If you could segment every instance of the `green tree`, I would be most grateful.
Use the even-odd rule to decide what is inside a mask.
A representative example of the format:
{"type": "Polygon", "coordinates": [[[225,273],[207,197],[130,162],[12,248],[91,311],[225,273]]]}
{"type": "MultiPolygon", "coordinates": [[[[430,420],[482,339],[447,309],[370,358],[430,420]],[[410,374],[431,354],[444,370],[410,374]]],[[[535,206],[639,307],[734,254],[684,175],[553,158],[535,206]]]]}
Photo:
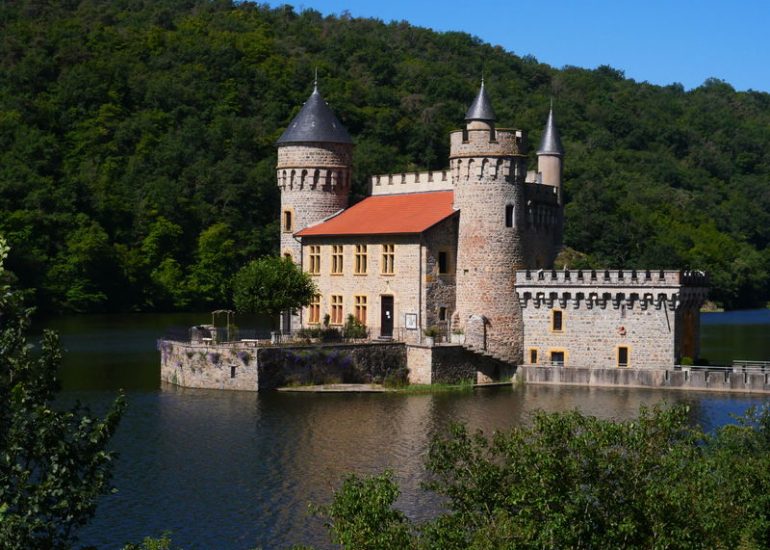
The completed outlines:
{"type": "Polygon", "coordinates": [[[393,507],[399,489],[389,475],[366,478],[348,477],[335,494],[331,505],[319,509],[326,518],[332,540],[348,548],[381,548],[395,541],[403,547],[455,549],[533,548],[768,548],[770,532],[770,407],[750,412],[736,423],[709,435],[691,424],[687,407],[642,409],[637,419],[620,422],[601,420],[575,412],[534,414],[531,425],[488,437],[468,433],[464,426],[453,426],[448,436],[435,438],[426,463],[432,479],[424,486],[442,496],[447,510],[432,520],[413,524],[393,507]]]}
{"type": "Polygon", "coordinates": [[[271,256],[252,261],[238,271],[235,277],[233,285],[234,291],[234,304],[238,311],[250,313],[263,313],[271,315],[276,315],[283,311],[309,305],[312,298],[317,291],[315,286],[310,276],[295,265],[290,259],[271,256]]]}
{"type": "Polygon", "coordinates": [[[57,335],[47,330],[41,339],[39,352],[33,351],[26,338],[31,311],[24,307],[20,293],[11,289],[4,280],[7,275],[2,265],[8,249],[0,236],[0,547],[11,549],[44,548],[70,548],[75,541],[77,528],[85,524],[94,514],[97,498],[111,491],[110,478],[114,453],[107,451],[107,445],[116,427],[124,407],[124,399],[119,397],[103,419],[96,418],[86,409],[78,405],[67,411],[53,405],[58,389],[56,374],[60,363],[61,353],[57,335]]]}

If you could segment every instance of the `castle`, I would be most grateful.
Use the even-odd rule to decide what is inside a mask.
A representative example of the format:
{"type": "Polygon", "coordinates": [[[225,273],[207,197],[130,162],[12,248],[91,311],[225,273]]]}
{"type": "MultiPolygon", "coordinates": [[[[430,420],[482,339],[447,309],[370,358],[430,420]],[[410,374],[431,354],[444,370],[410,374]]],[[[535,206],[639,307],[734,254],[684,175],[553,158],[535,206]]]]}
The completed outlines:
{"type": "Polygon", "coordinates": [[[371,338],[393,339],[419,346],[424,340],[424,330],[436,326],[446,340],[453,336],[467,349],[509,364],[574,366],[671,367],[683,356],[698,357],[698,311],[707,293],[703,273],[653,270],[554,271],[553,263],[561,246],[564,220],[563,165],[565,155],[551,107],[538,149],[536,170],[527,170],[527,140],[525,131],[496,127],[494,111],[483,82],[465,117],[465,128],[451,132],[448,170],[371,176],[369,197],[349,208],[353,141],[315,87],[310,97],[278,140],[277,182],[281,192],[281,254],[299,264],[314,280],[319,292],[307,308],[283,316],[284,332],[321,324],[342,325],[350,313],[368,328],[371,338]]]}

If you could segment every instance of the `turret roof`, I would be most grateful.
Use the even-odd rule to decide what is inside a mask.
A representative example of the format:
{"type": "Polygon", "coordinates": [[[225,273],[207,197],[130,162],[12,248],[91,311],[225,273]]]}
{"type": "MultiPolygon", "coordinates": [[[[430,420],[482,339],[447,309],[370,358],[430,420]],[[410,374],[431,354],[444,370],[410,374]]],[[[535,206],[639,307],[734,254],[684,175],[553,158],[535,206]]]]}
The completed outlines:
{"type": "Polygon", "coordinates": [[[552,106],[551,106],[546,124],[537,153],[540,154],[563,155],[564,151],[558,130],[555,123],[552,106]]]}
{"type": "Polygon", "coordinates": [[[352,141],[347,131],[320,94],[316,84],[312,93],[299,112],[277,141],[277,145],[302,142],[321,142],[350,144],[352,141]]]}
{"type": "Polygon", "coordinates": [[[467,111],[465,117],[466,121],[476,120],[493,122],[495,119],[495,114],[488,96],[486,92],[483,79],[482,79],[479,91],[476,97],[467,111]]]}

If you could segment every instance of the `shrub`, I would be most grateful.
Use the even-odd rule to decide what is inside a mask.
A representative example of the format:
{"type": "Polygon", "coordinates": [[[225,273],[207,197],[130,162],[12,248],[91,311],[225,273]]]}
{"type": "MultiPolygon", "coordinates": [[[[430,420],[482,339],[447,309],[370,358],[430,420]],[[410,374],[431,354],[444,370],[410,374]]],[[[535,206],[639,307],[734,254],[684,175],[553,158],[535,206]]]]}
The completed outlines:
{"type": "Polygon", "coordinates": [[[366,326],[357,319],[350,313],[343,328],[343,337],[347,339],[362,339],[367,337],[367,331],[366,326]]]}

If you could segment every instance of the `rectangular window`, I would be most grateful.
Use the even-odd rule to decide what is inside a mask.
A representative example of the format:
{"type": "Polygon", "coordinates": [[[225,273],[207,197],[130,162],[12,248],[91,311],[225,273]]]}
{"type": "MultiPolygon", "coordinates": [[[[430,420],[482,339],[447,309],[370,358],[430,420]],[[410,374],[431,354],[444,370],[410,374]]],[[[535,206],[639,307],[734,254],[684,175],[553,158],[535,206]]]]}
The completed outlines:
{"type": "Polygon", "coordinates": [[[395,244],[382,244],[382,257],[381,274],[394,274],[395,256],[395,244]]]}
{"type": "Polygon", "coordinates": [[[343,245],[332,245],[332,253],[331,274],[343,274],[343,245]]]}
{"type": "Polygon", "coordinates": [[[355,317],[361,324],[366,325],[367,323],[367,303],[368,301],[367,296],[359,295],[354,296],[354,313],[355,317]]]}
{"type": "Polygon", "coordinates": [[[444,305],[439,308],[439,313],[438,315],[439,321],[446,321],[447,315],[447,309],[444,305]]]}
{"type": "Polygon", "coordinates": [[[550,358],[553,365],[563,367],[565,362],[565,353],[562,351],[553,351],[550,358]]]}
{"type": "Polygon", "coordinates": [[[342,295],[331,295],[331,316],[330,323],[334,325],[342,325],[343,321],[343,299],[342,295]]]}
{"type": "Polygon", "coordinates": [[[355,274],[366,274],[367,270],[367,245],[355,245],[355,274]]]}
{"type": "Polygon", "coordinates": [[[552,313],[552,328],[551,326],[553,332],[559,332],[563,331],[563,312],[559,310],[553,310],[552,313]]]}
{"type": "Polygon", "coordinates": [[[320,311],[321,295],[317,294],[313,296],[309,305],[309,315],[308,322],[311,324],[316,324],[320,323],[320,311]]]}
{"type": "Polygon", "coordinates": [[[311,245],[309,248],[309,260],[308,273],[312,275],[316,275],[320,274],[320,245],[311,245]]]}
{"type": "Polygon", "coordinates": [[[514,209],[513,205],[506,205],[505,210],[505,226],[509,228],[513,226],[514,218],[513,220],[514,214],[514,209]]]}
{"type": "Polygon", "coordinates": [[[448,253],[445,251],[439,251],[438,256],[438,270],[439,274],[445,274],[449,273],[448,258],[448,253]]]}
{"type": "Polygon", "coordinates": [[[291,210],[283,210],[283,232],[291,232],[293,228],[293,218],[291,210]]]}
{"type": "Polygon", "coordinates": [[[538,360],[538,353],[537,349],[531,349],[530,352],[530,364],[537,364],[538,360]]]}
{"type": "Polygon", "coordinates": [[[618,367],[629,367],[629,348],[624,346],[620,346],[622,347],[618,347],[618,367]]]}

